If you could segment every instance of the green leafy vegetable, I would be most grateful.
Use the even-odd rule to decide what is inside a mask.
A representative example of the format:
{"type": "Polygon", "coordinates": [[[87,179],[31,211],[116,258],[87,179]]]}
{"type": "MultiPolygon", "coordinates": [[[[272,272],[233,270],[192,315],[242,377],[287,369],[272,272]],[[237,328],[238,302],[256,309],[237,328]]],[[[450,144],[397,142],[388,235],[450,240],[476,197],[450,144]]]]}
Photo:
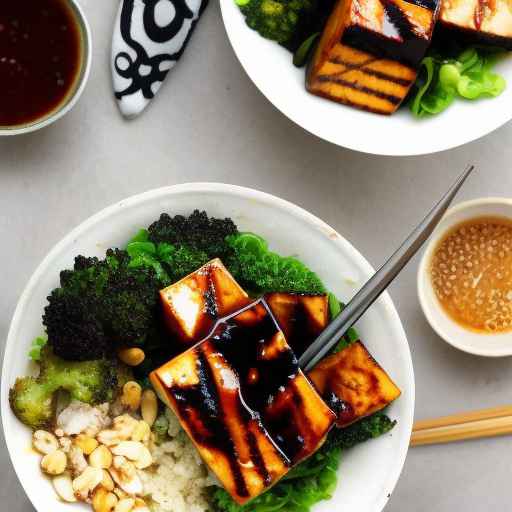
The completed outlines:
{"type": "Polygon", "coordinates": [[[452,57],[448,57],[435,49],[422,61],[419,76],[410,103],[411,113],[420,118],[437,114],[447,109],[457,97],[469,100],[474,100],[484,97],[495,97],[502,93],[506,86],[505,80],[500,75],[493,73],[492,69],[499,58],[499,52],[475,47],[471,47],[452,57]]]}
{"type": "Polygon", "coordinates": [[[325,289],[318,276],[297,259],[292,257],[283,257],[269,250],[267,242],[257,235],[250,233],[229,236],[226,241],[233,251],[233,255],[225,263],[235,278],[243,287],[256,293],[272,292],[306,293],[324,293],[325,289]]]}
{"type": "Polygon", "coordinates": [[[280,481],[273,487],[263,494],[243,506],[236,504],[225,490],[220,488],[212,488],[212,501],[214,510],[229,512],[273,512],[279,510],[289,512],[308,512],[314,504],[322,500],[331,498],[337,484],[337,472],[343,451],[365,441],[378,437],[390,431],[396,423],[380,412],[374,415],[344,429],[333,429],[322,447],[313,455],[295,467],[280,481]]]}
{"type": "Polygon", "coordinates": [[[293,64],[297,67],[301,67],[305,66],[314,47],[317,41],[320,36],[320,32],[316,32],[308,37],[299,47],[294,54],[293,59],[293,64]]]}
{"type": "Polygon", "coordinates": [[[41,358],[41,352],[43,348],[47,343],[47,337],[40,336],[42,337],[36,337],[33,341],[29,353],[29,358],[35,362],[39,362],[41,358]]]}

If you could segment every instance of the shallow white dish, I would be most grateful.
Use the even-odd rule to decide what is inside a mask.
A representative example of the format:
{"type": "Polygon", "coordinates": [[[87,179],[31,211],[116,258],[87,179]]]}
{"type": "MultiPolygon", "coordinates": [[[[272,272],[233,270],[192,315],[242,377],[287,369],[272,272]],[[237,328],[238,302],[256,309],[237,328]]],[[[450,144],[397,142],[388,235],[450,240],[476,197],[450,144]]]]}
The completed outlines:
{"type": "MultiPolygon", "coordinates": [[[[371,266],[344,238],[320,220],[297,206],[267,194],[235,186],[216,184],[188,184],[154,190],[125,200],[100,212],[77,227],[52,250],[32,276],[18,303],[9,332],[4,358],[1,388],[1,410],[5,436],[11,459],[20,481],[36,510],[45,512],[51,507],[52,512],[67,512],[74,509],[69,505],[57,501],[49,481],[42,477],[38,463],[39,458],[30,451],[30,432],[11,413],[8,402],[8,390],[17,377],[29,371],[27,352],[32,339],[42,332],[41,316],[49,291],[57,285],[60,270],[71,266],[75,255],[80,254],[103,256],[106,247],[123,245],[139,228],[147,226],[163,212],[187,214],[196,208],[204,209],[212,216],[233,218],[241,230],[253,231],[267,238],[272,248],[280,253],[296,255],[317,272],[332,291],[347,300],[355,293],[357,287],[373,273],[371,266]]],[[[344,456],[341,466],[342,477],[336,493],[331,501],[321,503],[315,510],[326,512],[334,508],[346,512],[378,512],[382,510],[400,475],[408,448],[412,426],[414,405],[414,379],[409,347],[398,315],[388,295],[384,295],[364,316],[357,326],[369,349],[402,389],[403,394],[389,409],[389,415],[399,421],[392,433],[352,450],[344,456]]]]}
{"type": "Polygon", "coordinates": [[[417,280],[418,294],[421,306],[426,317],[431,326],[441,338],[453,346],[463,351],[476,355],[492,357],[512,356],[512,332],[497,334],[487,334],[472,332],[462,327],[450,318],[443,310],[434,292],[429,272],[431,259],[439,241],[445,236],[448,231],[458,224],[476,217],[488,216],[505,217],[512,220],[512,199],[504,198],[482,198],[461,203],[448,210],[434,232],[419,265],[417,280]]]}
{"type": "MultiPolygon", "coordinates": [[[[458,101],[445,112],[430,119],[417,120],[404,108],[392,116],[385,116],[364,112],[317,97],[307,92],[305,88],[305,71],[292,66],[292,54],[274,42],[265,39],[247,26],[234,0],[221,0],[220,4],[225,27],[232,46],[238,59],[252,81],[271,103],[285,115],[304,129],[325,140],[343,147],[371,154],[399,156],[429,154],[456,147],[480,138],[501,126],[512,118],[512,87],[508,87],[500,97],[490,100],[482,100],[478,103],[458,101]]],[[[507,58],[496,69],[510,82],[512,78],[512,58],[507,58]]]]}

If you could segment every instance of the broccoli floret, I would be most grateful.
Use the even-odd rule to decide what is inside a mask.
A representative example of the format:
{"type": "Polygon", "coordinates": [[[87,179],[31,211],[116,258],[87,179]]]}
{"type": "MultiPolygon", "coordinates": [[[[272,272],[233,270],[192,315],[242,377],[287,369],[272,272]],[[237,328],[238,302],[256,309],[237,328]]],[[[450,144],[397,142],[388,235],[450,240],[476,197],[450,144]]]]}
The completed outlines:
{"type": "MultiPolygon", "coordinates": [[[[180,215],[172,217],[165,213],[160,216],[159,220],[155,222],[148,228],[149,236],[149,241],[157,245],[161,243],[169,244],[178,250],[183,246],[196,253],[204,253],[210,259],[217,257],[223,259],[229,250],[225,241],[226,237],[238,233],[237,227],[230,218],[223,219],[211,218],[203,211],[196,210],[188,217],[180,215]]],[[[190,259],[190,254],[180,256],[181,259],[190,259]]]]}
{"type": "Polygon", "coordinates": [[[74,269],[61,272],[60,280],[61,286],[53,291],[48,298],[48,303],[43,316],[43,322],[47,329],[48,342],[56,355],[70,361],[79,361],[100,359],[113,353],[116,345],[143,345],[151,335],[157,336],[158,310],[158,292],[162,285],[153,268],[146,267],[134,268],[130,265],[130,258],[126,252],[117,250],[109,250],[104,260],[80,256],[75,259],[74,269]]]}
{"type": "Polygon", "coordinates": [[[296,38],[296,34],[300,27],[313,11],[316,4],[316,0],[235,0],[244,16],[248,26],[259,33],[263,37],[270,39],[282,44],[286,43],[296,38]]]}
{"type": "Polygon", "coordinates": [[[328,437],[324,446],[327,451],[338,447],[344,449],[350,448],[358,444],[380,436],[392,430],[396,423],[383,413],[376,413],[345,428],[340,429],[336,428],[332,430],[328,437]]]}
{"type": "Polygon", "coordinates": [[[103,359],[94,361],[76,362],[68,362],[54,355],[49,347],[45,347],[41,350],[39,376],[18,378],[10,391],[9,396],[11,407],[16,416],[25,424],[35,429],[48,427],[51,423],[54,413],[54,406],[57,390],[64,390],[68,392],[70,398],[91,404],[96,404],[111,400],[118,386],[118,364],[112,360],[103,359]]]}

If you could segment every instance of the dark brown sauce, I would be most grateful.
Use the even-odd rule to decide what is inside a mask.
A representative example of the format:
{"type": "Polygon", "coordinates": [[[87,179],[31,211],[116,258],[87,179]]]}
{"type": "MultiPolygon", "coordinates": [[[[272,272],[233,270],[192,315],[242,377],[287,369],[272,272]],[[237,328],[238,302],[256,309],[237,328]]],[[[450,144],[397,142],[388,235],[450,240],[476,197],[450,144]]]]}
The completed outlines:
{"type": "MultiPolygon", "coordinates": [[[[244,426],[245,440],[251,455],[251,460],[263,481],[268,485],[274,480],[269,473],[251,430],[251,424],[266,432],[269,438],[281,454],[285,464],[291,466],[316,449],[321,439],[311,426],[295,379],[300,372],[297,358],[289,347],[276,349],[276,336],[282,336],[278,325],[264,301],[260,300],[244,312],[220,321],[208,338],[191,349],[196,353],[198,384],[185,386],[177,384],[166,389],[173,397],[180,416],[184,419],[195,442],[209,448],[222,451],[227,457],[238,495],[246,498],[249,494],[239,466],[239,456],[226,424],[226,417],[238,417],[244,426]],[[235,369],[237,378],[236,391],[230,392],[231,387],[220,389],[213,374],[212,361],[220,357],[223,365],[235,369]]],[[[318,411],[325,415],[327,411],[318,411]]]]}
{"type": "Polygon", "coordinates": [[[82,48],[80,30],[70,8],[64,0],[3,0],[0,5],[0,126],[15,126],[27,124],[45,117],[59,108],[75,85],[80,65],[82,48]]]}

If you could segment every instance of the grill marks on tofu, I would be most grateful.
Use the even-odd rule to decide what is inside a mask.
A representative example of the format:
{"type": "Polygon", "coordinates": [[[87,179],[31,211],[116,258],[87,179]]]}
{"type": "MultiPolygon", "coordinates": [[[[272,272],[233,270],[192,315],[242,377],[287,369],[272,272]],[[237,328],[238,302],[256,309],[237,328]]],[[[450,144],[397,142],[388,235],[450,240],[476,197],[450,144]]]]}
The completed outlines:
{"type": "Polygon", "coordinates": [[[328,299],[327,295],[310,295],[279,293],[272,293],[265,295],[265,299],[285,336],[288,343],[299,358],[315,338],[320,334],[327,324],[329,319],[329,312],[328,299]]]}
{"type": "Polygon", "coordinates": [[[453,29],[478,42],[485,42],[512,49],[512,2],[508,0],[442,0],[440,18],[441,25],[447,29],[453,29]]]}
{"type": "Polygon", "coordinates": [[[399,389],[371,355],[363,344],[358,341],[341,351],[325,358],[308,375],[326,401],[336,412],[338,416],[337,425],[343,427],[382,409],[399,397],[401,393],[399,389]]]}
{"type": "Polygon", "coordinates": [[[151,374],[152,383],[164,402],[173,409],[204,459],[236,501],[242,504],[258,495],[280,479],[292,466],[313,453],[321,446],[336,417],[301,371],[297,360],[264,301],[260,300],[243,311],[225,319],[218,323],[210,336],[151,374]]]}
{"type": "Polygon", "coordinates": [[[306,85],[309,92],[336,101],[377,113],[392,114],[405,98],[417,75],[417,67],[429,46],[438,8],[428,2],[412,2],[404,0],[339,0],[327,23],[314,56],[308,67],[306,85]]]}
{"type": "MultiPolygon", "coordinates": [[[[374,359],[362,343],[358,341],[340,352],[324,358],[308,375],[326,402],[337,413],[337,426],[344,427],[387,406],[400,395],[400,390],[374,359]]],[[[326,295],[309,296],[281,293],[276,293],[265,296],[272,312],[284,333],[290,346],[299,357],[328,324],[328,299],[326,295]]]]}
{"type": "Polygon", "coordinates": [[[218,318],[228,315],[250,303],[248,296],[231,275],[219,259],[214,259],[193,273],[160,292],[165,322],[171,332],[181,344],[184,349],[206,336],[210,332],[218,318]]]}

